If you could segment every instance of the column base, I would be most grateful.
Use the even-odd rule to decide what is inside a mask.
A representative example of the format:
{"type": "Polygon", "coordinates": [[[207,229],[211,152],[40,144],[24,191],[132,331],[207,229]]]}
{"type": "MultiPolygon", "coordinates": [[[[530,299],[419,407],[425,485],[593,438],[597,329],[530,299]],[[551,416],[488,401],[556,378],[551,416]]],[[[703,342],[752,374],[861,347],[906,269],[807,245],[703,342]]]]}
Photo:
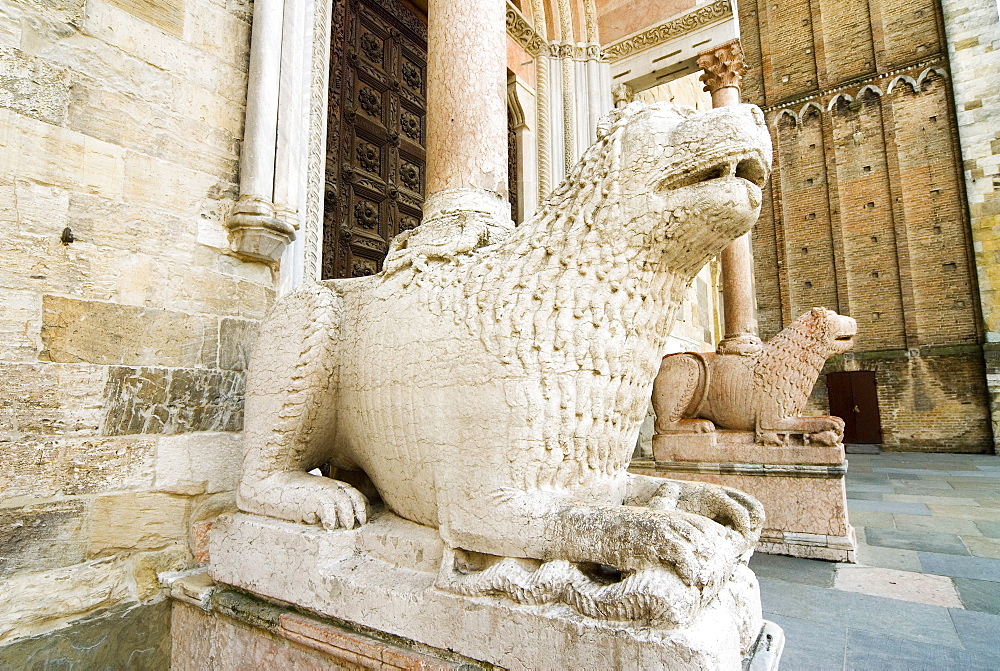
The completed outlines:
{"type": "Polygon", "coordinates": [[[760,352],[763,348],[763,341],[758,337],[751,334],[737,334],[732,336],[728,336],[719,343],[716,350],[717,354],[730,355],[751,356],[760,352]]]}

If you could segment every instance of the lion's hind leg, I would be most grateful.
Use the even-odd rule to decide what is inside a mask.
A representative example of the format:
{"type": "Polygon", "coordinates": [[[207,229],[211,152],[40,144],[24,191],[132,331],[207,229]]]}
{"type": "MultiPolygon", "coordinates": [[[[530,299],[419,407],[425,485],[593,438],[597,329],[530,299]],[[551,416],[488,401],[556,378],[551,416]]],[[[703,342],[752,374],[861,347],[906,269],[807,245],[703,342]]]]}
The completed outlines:
{"type": "Polygon", "coordinates": [[[700,355],[689,353],[680,353],[664,356],[653,386],[652,402],[656,418],[654,427],[657,434],[685,432],[706,433],[716,430],[712,421],[696,418],[707,391],[707,370],[704,358],[700,355]]]}
{"type": "Polygon", "coordinates": [[[320,283],[306,287],[278,301],[264,322],[250,363],[244,427],[244,462],[236,502],[241,510],[296,522],[321,523],[328,528],[341,527],[350,528],[367,521],[367,507],[365,497],[349,484],[306,472],[329,462],[340,467],[350,466],[342,456],[334,454],[332,449],[336,427],[337,343],[343,308],[338,293],[320,283]]]}

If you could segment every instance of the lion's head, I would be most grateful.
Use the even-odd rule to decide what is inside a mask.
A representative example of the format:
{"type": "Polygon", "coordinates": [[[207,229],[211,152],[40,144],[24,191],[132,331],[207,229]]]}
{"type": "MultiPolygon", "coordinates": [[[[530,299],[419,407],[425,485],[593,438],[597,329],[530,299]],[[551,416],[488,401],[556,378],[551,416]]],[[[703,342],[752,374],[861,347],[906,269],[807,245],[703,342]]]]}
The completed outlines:
{"type": "Polygon", "coordinates": [[[844,353],[852,348],[857,331],[856,321],[851,317],[838,314],[834,311],[821,307],[815,307],[795,320],[785,330],[794,332],[801,337],[807,339],[810,343],[810,349],[825,359],[835,355],[844,353]]]}
{"type": "Polygon", "coordinates": [[[649,233],[651,245],[664,250],[664,263],[682,272],[696,272],[704,262],[732,240],[749,230],[758,218],[762,199],[761,190],[769,175],[772,155],[770,139],[762,114],[756,106],[741,105],[700,112],[667,104],[646,106],[633,104],[619,111],[620,118],[610,127],[611,134],[620,126],[622,219],[649,233]]]}

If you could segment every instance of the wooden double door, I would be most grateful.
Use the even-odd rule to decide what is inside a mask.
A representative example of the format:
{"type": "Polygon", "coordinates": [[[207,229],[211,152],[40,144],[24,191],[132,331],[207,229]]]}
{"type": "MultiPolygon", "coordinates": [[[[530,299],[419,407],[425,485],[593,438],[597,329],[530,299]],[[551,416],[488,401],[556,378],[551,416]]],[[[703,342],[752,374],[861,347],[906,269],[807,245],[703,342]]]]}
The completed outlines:
{"type": "Polygon", "coordinates": [[[873,371],[830,372],[826,377],[830,414],[841,418],[845,421],[844,443],[851,444],[879,444],[883,442],[877,392],[876,375],[873,371]]]}
{"type": "Polygon", "coordinates": [[[380,270],[392,238],[400,232],[419,225],[424,194],[426,119],[426,19],[398,0],[341,0],[335,2],[332,31],[322,275],[326,279],[372,275],[380,270]]]}

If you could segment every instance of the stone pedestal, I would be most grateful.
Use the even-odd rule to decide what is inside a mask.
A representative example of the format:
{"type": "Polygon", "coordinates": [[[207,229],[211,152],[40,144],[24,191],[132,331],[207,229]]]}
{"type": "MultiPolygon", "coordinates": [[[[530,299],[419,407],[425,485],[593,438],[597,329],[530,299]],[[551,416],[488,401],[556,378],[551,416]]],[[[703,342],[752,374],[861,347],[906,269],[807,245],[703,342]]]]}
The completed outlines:
{"type": "Polygon", "coordinates": [[[385,665],[385,655],[396,655],[388,666],[454,666],[476,662],[510,668],[604,668],[737,669],[752,660],[755,668],[775,669],[783,643],[780,627],[762,621],[757,582],[752,572],[742,564],[722,591],[687,627],[668,629],[582,617],[564,605],[520,605],[501,597],[465,597],[434,587],[444,550],[437,531],[380,511],[369,523],[355,530],[332,530],[245,514],[220,519],[211,532],[211,578],[240,591],[224,590],[211,599],[183,599],[190,603],[215,604],[213,615],[204,615],[185,605],[173,643],[193,653],[183,655],[189,660],[212,652],[222,668],[236,668],[253,660],[253,650],[263,651],[271,668],[282,668],[282,660],[326,651],[332,664],[342,659],[364,667],[385,665]],[[244,623],[259,622],[256,637],[229,621],[237,611],[264,610],[243,617],[244,623]],[[405,653],[414,657],[408,663],[398,655],[405,653]],[[315,614],[304,618],[298,610],[315,614]],[[343,657],[346,650],[357,657],[343,657]]]}
{"type": "Polygon", "coordinates": [[[654,435],[652,441],[653,461],[632,461],[631,472],[683,480],[716,483],[742,490],[757,498],[765,506],[766,520],[757,551],[768,553],[845,562],[855,562],[856,534],[848,519],[845,482],[847,466],[843,445],[824,446],[806,444],[801,433],[783,435],[786,444],[777,447],[755,444],[753,432],[717,430],[705,433],[654,435]]]}

